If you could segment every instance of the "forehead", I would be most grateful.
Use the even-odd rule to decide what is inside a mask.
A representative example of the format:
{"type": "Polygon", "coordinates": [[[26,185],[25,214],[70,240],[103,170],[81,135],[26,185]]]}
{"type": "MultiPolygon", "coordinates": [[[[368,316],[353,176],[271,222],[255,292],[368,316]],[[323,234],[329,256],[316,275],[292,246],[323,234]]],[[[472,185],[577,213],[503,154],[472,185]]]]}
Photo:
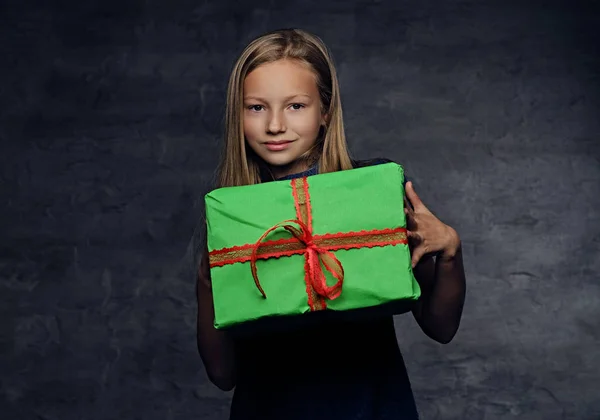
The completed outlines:
{"type": "Polygon", "coordinates": [[[244,81],[244,96],[258,95],[268,97],[277,97],[281,95],[298,94],[318,95],[318,90],[314,73],[307,65],[291,60],[279,60],[274,62],[261,65],[247,75],[244,81]]]}

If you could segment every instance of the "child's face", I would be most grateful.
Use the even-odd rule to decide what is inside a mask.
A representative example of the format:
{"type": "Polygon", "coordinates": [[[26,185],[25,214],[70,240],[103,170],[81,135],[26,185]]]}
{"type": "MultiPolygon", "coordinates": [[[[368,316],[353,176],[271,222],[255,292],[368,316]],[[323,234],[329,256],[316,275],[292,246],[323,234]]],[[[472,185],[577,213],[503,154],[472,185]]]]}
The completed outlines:
{"type": "Polygon", "coordinates": [[[281,60],[260,66],[246,76],[243,88],[243,118],[244,132],[246,140],[255,153],[269,165],[276,178],[307,169],[298,159],[315,144],[321,126],[325,121],[321,111],[320,97],[314,73],[308,68],[296,62],[288,60],[281,60]]]}

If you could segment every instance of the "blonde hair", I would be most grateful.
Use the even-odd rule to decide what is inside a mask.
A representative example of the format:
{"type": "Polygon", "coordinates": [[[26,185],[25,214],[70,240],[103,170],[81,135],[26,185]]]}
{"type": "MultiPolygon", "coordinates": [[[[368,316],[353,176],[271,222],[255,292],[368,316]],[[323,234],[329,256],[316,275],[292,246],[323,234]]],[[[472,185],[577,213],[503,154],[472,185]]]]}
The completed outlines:
{"type": "Polygon", "coordinates": [[[246,76],[260,65],[284,59],[295,60],[309,67],[315,74],[323,112],[327,117],[323,135],[318,140],[314,148],[303,158],[308,159],[317,156],[319,173],[323,173],[351,169],[352,165],[345,136],[338,79],[331,54],[320,38],[305,31],[297,29],[284,29],[265,34],[251,42],[243,51],[234,66],[228,83],[224,142],[218,172],[218,186],[223,187],[256,184],[261,182],[261,161],[246,144],[243,126],[243,84],[246,76]]]}

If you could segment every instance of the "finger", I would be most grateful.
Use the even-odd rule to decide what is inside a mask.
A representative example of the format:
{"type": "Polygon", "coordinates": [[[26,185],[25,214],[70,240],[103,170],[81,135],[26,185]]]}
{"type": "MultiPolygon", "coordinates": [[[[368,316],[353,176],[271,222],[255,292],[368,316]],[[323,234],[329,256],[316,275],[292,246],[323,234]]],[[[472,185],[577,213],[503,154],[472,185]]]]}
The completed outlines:
{"type": "Polygon", "coordinates": [[[421,259],[425,253],[423,247],[419,246],[415,248],[414,247],[411,257],[411,265],[413,269],[414,269],[421,259]]]}
{"type": "Polygon", "coordinates": [[[406,197],[411,203],[412,207],[415,211],[424,210],[428,210],[419,197],[415,191],[411,180],[406,184],[405,193],[406,197]]]}
{"type": "Polygon", "coordinates": [[[407,230],[407,235],[409,239],[411,239],[419,241],[421,240],[421,237],[419,233],[411,230],[407,230]]]}
{"type": "Polygon", "coordinates": [[[405,214],[405,218],[406,228],[412,230],[416,230],[417,226],[417,222],[415,218],[415,215],[413,211],[408,209],[404,209],[405,214]]]}
{"type": "Polygon", "coordinates": [[[407,230],[407,242],[409,246],[409,249],[418,248],[416,247],[422,246],[422,240],[421,236],[417,233],[413,231],[409,230],[407,230]]]}
{"type": "Polygon", "coordinates": [[[406,197],[405,195],[404,200],[404,208],[410,211],[412,211],[413,210],[411,205],[407,198],[406,197]]]}
{"type": "Polygon", "coordinates": [[[412,223],[414,222],[414,211],[410,205],[410,204],[406,198],[405,196],[404,198],[404,214],[406,215],[407,223],[411,224],[412,223]]]}
{"type": "Polygon", "coordinates": [[[414,216],[414,211],[405,196],[404,198],[404,213],[406,217],[407,228],[408,227],[410,228],[414,227],[415,223],[414,216]]]}

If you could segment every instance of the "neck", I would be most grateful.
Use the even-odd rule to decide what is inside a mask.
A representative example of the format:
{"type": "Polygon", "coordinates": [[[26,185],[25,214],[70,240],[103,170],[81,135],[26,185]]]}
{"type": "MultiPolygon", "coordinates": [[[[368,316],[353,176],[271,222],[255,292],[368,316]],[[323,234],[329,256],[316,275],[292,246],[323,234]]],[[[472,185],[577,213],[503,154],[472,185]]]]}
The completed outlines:
{"type": "Polygon", "coordinates": [[[314,153],[307,153],[299,158],[285,165],[268,165],[263,160],[263,168],[271,175],[273,179],[277,179],[301,172],[307,171],[316,164],[318,163],[319,159],[318,155],[314,153]]]}
{"type": "Polygon", "coordinates": [[[268,168],[274,179],[281,178],[293,174],[305,171],[309,169],[311,165],[306,161],[295,161],[287,165],[277,166],[269,166],[268,168]]]}

